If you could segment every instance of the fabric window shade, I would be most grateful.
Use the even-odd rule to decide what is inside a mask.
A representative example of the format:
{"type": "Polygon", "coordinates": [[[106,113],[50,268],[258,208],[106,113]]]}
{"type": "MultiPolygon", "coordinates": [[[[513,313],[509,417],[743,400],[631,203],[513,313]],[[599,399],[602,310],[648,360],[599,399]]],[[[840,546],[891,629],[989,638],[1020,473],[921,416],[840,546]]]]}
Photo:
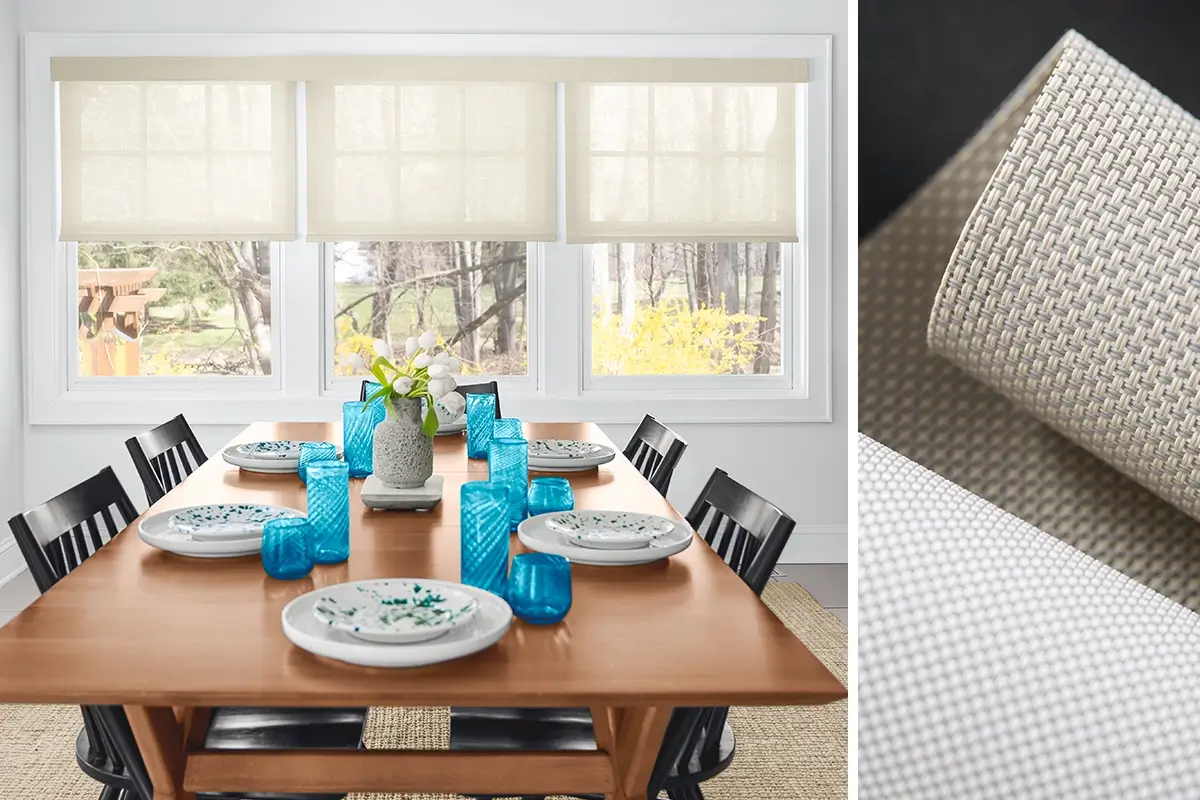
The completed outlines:
{"type": "Polygon", "coordinates": [[[796,241],[796,101],[795,84],[691,83],[572,83],[567,85],[567,242],[718,241],[796,241]]]}
{"type": "Polygon", "coordinates": [[[553,241],[556,237],[555,86],[549,82],[424,81],[420,82],[354,83],[313,81],[307,85],[308,239],[314,241],[355,240],[450,240],[553,241]]]}
{"type": "Polygon", "coordinates": [[[289,240],[295,238],[295,117],[292,85],[285,82],[130,81],[65,81],[60,83],[61,215],[60,238],[65,241],[144,240],[289,240]]]}

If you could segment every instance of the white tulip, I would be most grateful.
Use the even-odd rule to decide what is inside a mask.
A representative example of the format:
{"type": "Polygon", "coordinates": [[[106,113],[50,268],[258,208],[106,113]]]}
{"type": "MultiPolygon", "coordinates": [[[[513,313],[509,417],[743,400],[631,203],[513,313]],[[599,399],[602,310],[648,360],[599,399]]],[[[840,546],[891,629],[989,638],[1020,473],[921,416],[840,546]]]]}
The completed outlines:
{"type": "Polygon", "coordinates": [[[437,338],[435,333],[431,331],[426,331],[419,336],[418,341],[420,348],[429,349],[435,346],[437,342],[437,338]]]}
{"type": "Polygon", "coordinates": [[[436,398],[440,398],[444,397],[453,391],[456,385],[453,379],[447,376],[436,378],[429,381],[428,388],[431,394],[436,398]]]}
{"type": "Polygon", "coordinates": [[[419,345],[417,337],[408,337],[405,342],[405,348],[406,356],[410,358],[414,356],[419,349],[419,345]]]}
{"type": "Polygon", "coordinates": [[[436,364],[441,364],[445,365],[449,362],[450,356],[446,351],[442,351],[433,356],[433,362],[436,364]]]}
{"type": "Polygon", "coordinates": [[[428,369],[428,373],[431,378],[439,378],[448,375],[448,371],[445,365],[436,362],[429,365],[428,369]]]}
{"type": "Polygon", "coordinates": [[[418,368],[428,367],[431,365],[432,361],[431,357],[425,353],[419,353],[413,361],[414,366],[418,368]]]}
{"type": "Polygon", "coordinates": [[[465,399],[459,394],[453,391],[449,391],[440,401],[447,411],[451,413],[453,419],[462,414],[465,409],[465,399]]]}
{"type": "Polygon", "coordinates": [[[413,384],[413,380],[410,378],[405,376],[401,376],[396,378],[392,385],[394,392],[399,395],[404,395],[411,391],[413,384]]]}
{"type": "Polygon", "coordinates": [[[391,347],[384,341],[380,339],[374,340],[373,348],[375,353],[380,357],[391,359],[391,347]]]}
{"type": "Polygon", "coordinates": [[[456,373],[460,371],[462,364],[461,360],[456,357],[450,357],[446,363],[447,368],[452,373],[456,373]]]}
{"type": "Polygon", "coordinates": [[[349,368],[357,370],[366,370],[367,366],[364,358],[359,353],[349,353],[343,355],[340,360],[342,365],[349,368]]]}

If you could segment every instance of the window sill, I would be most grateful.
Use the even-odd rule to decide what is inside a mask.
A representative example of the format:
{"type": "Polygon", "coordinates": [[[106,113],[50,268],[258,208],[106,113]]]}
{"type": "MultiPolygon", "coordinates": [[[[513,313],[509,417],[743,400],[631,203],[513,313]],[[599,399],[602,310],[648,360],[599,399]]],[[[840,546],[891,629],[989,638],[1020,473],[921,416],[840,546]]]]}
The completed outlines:
{"type": "MultiPolygon", "coordinates": [[[[586,392],[578,396],[550,396],[540,393],[502,390],[504,414],[531,421],[588,421],[611,424],[635,424],[647,413],[669,423],[825,423],[831,421],[829,398],[807,398],[794,392],[773,390],[709,393],[670,391],[620,391],[586,392]]],[[[193,425],[244,425],[257,420],[296,421],[340,419],[342,402],[358,399],[357,387],[346,386],[347,391],[320,396],[292,396],[274,392],[221,393],[216,391],[126,392],[117,390],[98,392],[69,392],[50,402],[29,408],[27,418],[31,426],[105,425],[148,428],[182,412],[193,425]]]]}

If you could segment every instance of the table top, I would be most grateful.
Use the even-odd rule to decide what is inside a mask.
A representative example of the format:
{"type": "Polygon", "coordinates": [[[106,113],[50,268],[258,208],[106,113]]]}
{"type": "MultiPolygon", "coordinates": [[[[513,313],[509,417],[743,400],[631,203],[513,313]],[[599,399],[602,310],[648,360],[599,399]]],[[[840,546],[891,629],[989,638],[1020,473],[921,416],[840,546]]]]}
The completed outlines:
{"type": "MultiPolygon", "coordinates": [[[[464,436],[436,438],[434,472],[445,476],[444,500],[430,512],[371,511],[357,500],[363,481],[351,480],[351,557],[344,564],[316,567],[308,579],[277,581],[267,577],[257,557],[207,560],[180,557],[149,547],[136,536],[136,522],[0,630],[0,702],[108,703],[130,705],[496,705],[519,706],[600,705],[790,705],[826,703],[846,696],[845,688],[701,540],[666,561],[631,568],[572,565],[574,606],[562,624],[538,627],[517,620],[497,645],[470,657],[418,669],[368,669],[323,659],[293,646],[283,635],[280,612],[291,599],[316,588],[353,580],[392,577],[459,579],[459,486],[466,481],[487,479],[487,463],[466,458],[464,436]]],[[[257,502],[305,508],[305,489],[296,475],[249,474],[227,464],[218,453],[146,513],[215,502],[257,502]]],[[[596,471],[570,475],[577,506],[638,511],[682,519],[621,454],[596,471]]],[[[341,441],[338,423],[254,423],[234,442],[280,439],[341,441]]],[[[611,444],[596,425],[588,423],[526,423],[530,438],[571,438],[611,444]]],[[[525,550],[513,535],[512,553],[525,550]]]]}

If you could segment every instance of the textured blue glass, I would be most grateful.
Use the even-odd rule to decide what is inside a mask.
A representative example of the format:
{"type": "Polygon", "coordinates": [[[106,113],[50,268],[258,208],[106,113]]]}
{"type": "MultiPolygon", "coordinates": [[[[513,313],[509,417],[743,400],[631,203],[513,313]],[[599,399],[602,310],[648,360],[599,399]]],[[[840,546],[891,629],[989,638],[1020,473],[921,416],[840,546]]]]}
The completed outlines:
{"type": "Polygon", "coordinates": [[[350,477],[365,477],[371,474],[373,467],[373,448],[375,427],[385,418],[385,410],[382,402],[369,403],[354,401],[343,403],[343,456],[349,467],[350,477]]]}
{"type": "Polygon", "coordinates": [[[308,575],[314,566],[313,533],[308,519],[301,517],[292,517],[267,521],[264,525],[261,556],[264,569],[272,578],[282,580],[298,579],[308,575]]]}
{"type": "Polygon", "coordinates": [[[507,485],[509,493],[509,509],[510,529],[515,531],[518,525],[526,516],[528,480],[528,442],[522,438],[492,438],[488,453],[489,481],[507,485]]]}
{"type": "Polygon", "coordinates": [[[462,484],[460,491],[461,582],[504,597],[509,555],[509,496],[507,486],[483,481],[473,481],[462,484]]]}
{"type": "Polygon", "coordinates": [[[493,425],[492,438],[512,438],[519,439],[524,438],[523,426],[520,419],[508,417],[504,418],[495,419],[493,425]]]}
{"type": "Polygon", "coordinates": [[[492,436],[493,425],[495,421],[495,405],[496,399],[494,395],[478,393],[466,395],[467,449],[468,458],[479,459],[487,458],[488,453],[488,446],[492,436]]]}
{"type": "Polygon", "coordinates": [[[308,519],[313,529],[314,561],[320,564],[340,563],[348,559],[350,550],[349,466],[343,461],[313,462],[308,468],[307,495],[308,519]]]}
{"type": "Polygon", "coordinates": [[[561,621],[572,606],[572,584],[569,560],[561,556],[541,553],[520,553],[513,558],[507,588],[506,599],[517,617],[527,622],[537,624],[553,624],[561,621]]]}
{"type": "Polygon", "coordinates": [[[574,499],[571,485],[567,479],[560,477],[536,477],[530,483],[528,494],[528,516],[534,516],[551,513],[574,510],[574,499]]]}
{"type": "Polygon", "coordinates": [[[302,482],[306,482],[307,468],[311,463],[322,461],[336,461],[338,458],[336,445],[326,442],[305,442],[300,444],[300,452],[298,462],[298,473],[302,482]]]}

